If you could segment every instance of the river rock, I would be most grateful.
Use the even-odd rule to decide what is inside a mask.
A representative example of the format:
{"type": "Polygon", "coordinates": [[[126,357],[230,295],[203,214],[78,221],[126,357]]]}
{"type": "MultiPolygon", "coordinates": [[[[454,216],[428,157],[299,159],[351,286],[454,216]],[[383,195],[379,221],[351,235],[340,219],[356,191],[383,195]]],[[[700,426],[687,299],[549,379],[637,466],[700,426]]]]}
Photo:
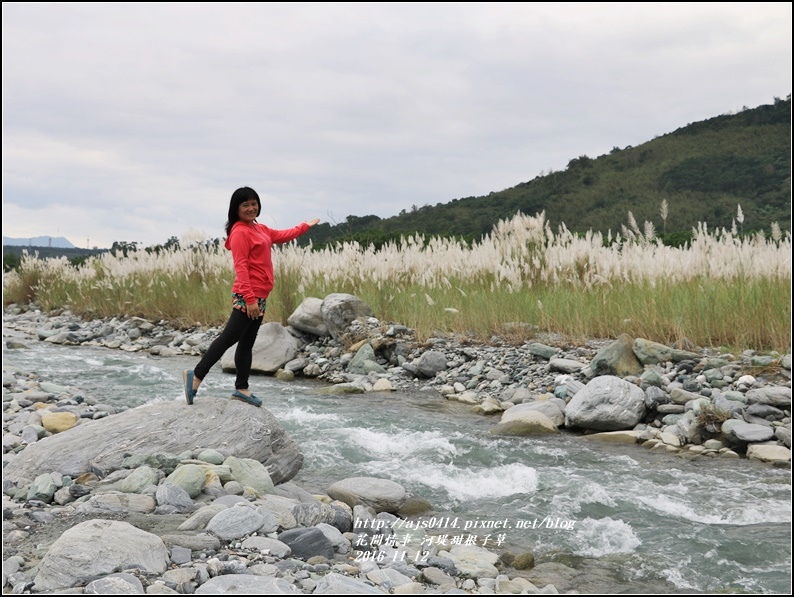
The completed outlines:
{"type": "Polygon", "coordinates": [[[622,377],[630,375],[640,375],[643,371],[643,367],[633,350],[633,338],[627,334],[621,334],[615,341],[599,350],[591,362],[590,366],[595,375],[611,375],[622,377]]]}
{"type": "Polygon", "coordinates": [[[370,307],[361,299],[353,295],[342,293],[333,293],[326,296],[323,301],[321,307],[321,314],[330,334],[334,339],[339,340],[353,321],[360,317],[370,317],[374,315],[370,307]]]}
{"type": "Polygon", "coordinates": [[[530,406],[522,404],[514,407],[505,412],[502,416],[500,423],[493,427],[489,432],[495,435],[525,436],[532,435],[554,433],[559,433],[559,430],[555,423],[542,410],[524,408],[518,412],[512,413],[521,406],[530,406]]]}
{"type": "Polygon", "coordinates": [[[689,359],[699,360],[700,355],[696,353],[669,347],[663,344],[640,338],[636,338],[633,345],[633,350],[638,359],[643,365],[654,364],[670,361],[674,362],[678,362],[689,359]]]}
{"type": "Polygon", "coordinates": [[[187,406],[183,400],[147,404],[103,419],[87,421],[67,431],[48,437],[28,446],[6,465],[3,471],[5,479],[34,478],[39,474],[56,471],[74,478],[88,471],[100,471],[104,475],[120,468],[128,453],[151,454],[163,452],[177,454],[195,448],[197,437],[205,445],[219,445],[239,458],[251,458],[264,464],[274,484],[279,484],[295,476],[304,462],[298,447],[267,408],[256,408],[237,400],[204,398],[199,396],[193,406],[187,406]]]}
{"type": "Polygon", "coordinates": [[[255,532],[261,528],[265,520],[254,508],[247,504],[240,504],[220,511],[211,519],[207,525],[206,530],[213,533],[223,540],[229,540],[239,538],[255,532]]]}
{"type": "Polygon", "coordinates": [[[63,412],[45,412],[41,418],[41,424],[47,431],[54,434],[62,432],[72,428],[77,424],[79,417],[71,412],[61,411],[63,412]]]}
{"type": "Polygon", "coordinates": [[[328,488],[327,493],[330,497],[348,504],[351,508],[360,505],[371,507],[377,512],[395,512],[399,510],[407,498],[407,491],[399,484],[390,480],[368,477],[352,477],[334,483],[328,488]]]}
{"type": "Polygon", "coordinates": [[[438,552],[440,556],[445,556],[450,558],[461,575],[473,578],[496,578],[498,571],[495,565],[498,559],[498,555],[484,548],[477,546],[456,545],[447,552],[443,551],[438,552]]]}
{"type": "Polygon", "coordinates": [[[250,487],[260,495],[271,493],[274,491],[274,484],[265,466],[258,460],[251,458],[240,458],[231,456],[224,461],[224,465],[230,468],[233,478],[244,487],[250,487]]]}
{"type": "Polygon", "coordinates": [[[520,418],[525,412],[536,411],[541,412],[549,418],[556,427],[564,425],[564,403],[562,400],[552,399],[550,400],[537,400],[530,402],[525,402],[517,405],[509,409],[503,414],[500,422],[507,422],[515,418],[520,418]]]}
{"type": "Polygon", "coordinates": [[[76,525],[61,535],[52,545],[40,564],[34,583],[35,592],[49,591],[74,587],[87,577],[108,575],[132,564],[148,573],[163,574],[167,568],[169,560],[168,551],[161,539],[155,535],[141,530],[126,522],[107,520],[90,520],[76,525]]]}
{"type": "Polygon", "coordinates": [[[765,425],[746,423],[740,423],[731,428],[731,432],[740,440],[746,442],[761,442],[766,441],[774,437],[774,431],[772,428],[765,425]]]}
{"type": "Polygon", "coordinates": [[[140,580],[132,574],[124,573],[113,574],[91,582],[85,587],[84,594],[102,594],[106,595],[119,594],[146,594],[146,593],[140,580]]]}
{"type": "Polygon", "coordinates": [[[330,539],[318,527],[303,527],[284,531],[277,536],[277,540],[290,547],[292,557],[307,560],[312,557],[317,556],[322,556],[331,560],[334,556],[334,550],[330,539]]]}
{"type": "Polygon", "coordinates": [[[388,591],[379,589],[363,581],[356,578],[352,578],[335,572],[331,572],[320,579],[313,593],[314,594],[344,595],[359,594],[367,594],[378,595],[389,594],[388,591]]]}
{"type": "Polygon", "coordinates": [[[641,388],[614,376],[601,376],[593,379],[570,400],[565,411],[566,427],[577,427],[602,431],[614,431],[633,428],[641,420],[645,413],[645,394],[641,388]]]}
{"type": "Polygon", "coordinates": [[[755,444],[748,447],[747,452],[747,458],[758,460],[765,462],[791,462],[791,450],[783,446],[760,444],[755,444]]]}
{"type": "Polygon", "coordinates": [[[748,390],[745,395],[748,403],[757,403],[769,405],[781,408],[786,408],[790,409],[792,392],[790,387],[780,386],[771,386],[767,387],[748,390]]]}
{"type": "Polygon", "coordinates": [[[287,324],[301,331],[320,337],[329,336],[328,326],[323,319],[322,312],[322,308],[323,300],[316,297],[306,297],[292,314],[287,318],[287,324]]]}
{"type": "Polygon", "coordinates": [[[226,594],[276,595],[289,594],[303,594],[298,588],[282,578],[278,578],[248,574],[226,574],[211,578],[196,589],[195,594],[219,595],[226,594]]]}
{"type": "MultiPolygon", "coordinates": [[[[298,349],[297,341],[287,329],[278,322],[269,322],[260,327],[252,352],[252,358],[251,373],[273,374],[295,357],[298,349]]],[[[235,344],[226,351],[221,360],[222,371],[229,372],[237,371],[234,362],[235,344]]]]}
{"type": "Polygon", "coordinates": [[[447,369],[447,358],[445,354],[439,351],[430,350],[425,352],[417,359],[412,363],[416,368],[420,376],[428,378],[432,378],[439,372],[447,369]]]}
{"type": "Polygon", "coordinates": [[[378,363],[375,353],[371,345],[366,341],[357,351],[347,366],[348,371],[355,374],[366,375],[372,371],[376,373],[386,373],[386,369],[378,363]]]}
{"type": "Polygon", "coordinates": [[[559,358],[551,358],[548,366],[550,371],[560,371],[566,373],[574,373],[579,372],[587,366],[587,364],[573,359],[559,358]]]}
{"type": "Polygon", "coordinates": [[[634,444],[638,443],[638,440],[642,433],[641,431],[633,430],[627,430],[623,431],[618,431],[604,432],[589,434],[585,436],[588,439],[594,439],[611,443],[634,444]]]}

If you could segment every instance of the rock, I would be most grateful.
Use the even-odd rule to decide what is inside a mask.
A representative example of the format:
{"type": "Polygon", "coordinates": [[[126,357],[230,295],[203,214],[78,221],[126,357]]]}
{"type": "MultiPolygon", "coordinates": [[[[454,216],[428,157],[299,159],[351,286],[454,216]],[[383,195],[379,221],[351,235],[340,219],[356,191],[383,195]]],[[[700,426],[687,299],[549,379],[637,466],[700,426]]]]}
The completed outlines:
{"type": "Polygon", "coordinates": [[[765,462],[791,462],[791,449],[782,446],[759,444],[755,444],[748,447],[746,456],[750,459],[759,460],[765,462]]]}
{"type": "Polygon", "coordinates": [[[557,348],[552,347],[539,343],[530,343],[527,348],[530,354],[537,356],[546,360],[549,360],[559,353],[561,351],[557,348]]]}
{"type": "Polygon", "coordinates": [[[593,371],[596,375],[613,375],[619,377],[624,377],[630,375],[640,375],[643,371],[643,366],[635,354],[633,348],[633,338],[626,334],[621,334],[614,342],[600,349],[591,361],[590,366],[593,371]]]}
{"type": "Polygon", "coordinates": [[[587,364],[572,359],[558,358],[552,358],[549,362],[549,371],[560,371],[566,373],[574,373],[579,372],[587,366],[587,364]]]}
{"type": "Polygon", "coordinates": [[[324,533],[317,527],[310,527],[306,528],[297,528],[284,531],[277,536],[278,540],[290,548],[292,557],[307,560],[312,557],[319,555],[329,559],[334,558],[334,551],[332,543],[324,533]]]}
{"type": "Polygon", "coordinates": [[[559,433],[559,429],[549,417],[541,411],[532,409],[525,409],[522,413],[505,421],[505,416],[518,407],[513,407],[504,413],[502,421],[491,429],[490,433],[496,435],[525,436],[530,435],[554,433],[559,433]]]}
{"type": "Polygon", "coordinates": [[[326,296],[323,301],[321,307],[321,312],[323,320],[327,327],[330,334],[334,339],[339,340],[346,332],[351,323],[360,317],[370,317],[374,315],[370,307],[359,298],[350,294],[340,293],[334,293],[326,296]]]}
{"type": "Polygon", "coordinates": [[[255,532],[261,528],[264,522],[264,518],[252,507],[246,504],[240,504],[220,511],[211,519],[207,525],[206,530],[216,535],[223,540],[230,540],[239,538],[255,532]]]}
{"type": "Polygon", "coordinates": [[[244,487],[250,487],[260,495],[273,493],[274,489],[274,484],[266,468],[260,461],[250,458],[239,458],[231,456],[224,461],[224,465],[230,468],[233,478],[244,487]]]}
{"type": "Polygon", "coordinates": [[[566,426],[605,431],[613,431],[632,428],[641,420],[645,413],[645,394],[641,388],[614,376],[601,376],[593,379],[571,399],[566,408],[566,426]]]}
{"type": "Polygon", "coordinates": [[[42,415],[41,422],[43,427],[50,433],[59,433],[70,429],[76,425],[79,420],[78,416],[71,412],[47,412],[42,415]]]}
{"type": "Polygon", "coordinates": [[[328,488],[327,493],[330,497],[348,504],[351,508],[360,505],[371,507],[377,512],[395,512],[399,510],[407,498],[407,492],[400,484],[389,480],[370,477],[352,477],[334,483],[328,488]]]}
{"type": "Polygon", "coordinates": [[[745,423],[741,423],[731,427],[731,432],[735,437],[744,442],[761,442],[771,440],[774,436],[774,430],[770,427],[764,425],[745,423]]]}
{"type": "Polygon", "coordinates": [[[389,594],[388,591],[379,589],[361,580],[355,578],[351,578],[335,572],[331,572],[320,579],[313,593],[314,594],[344,595],[363,594],[381,595],[385,594],[389,594]]]}
{"type": "Polygon", "coordinates": [[[451,548],[449,552],[444,551],[440,551],[438,555],[449,557],[453,562],[455,566],[462,575],[472,578],[496,578],[498,571],[494,564],[499,560],[497,555],[482,547],[474,546],[457,545],[451,548]]]}
{"type": "Polygon", "coordinates": [[[108,575],[132,564],[148,573],[163,574],[167,568],[169,560],[168,551],[160,538],[155,535],[140,530],[126,522],[107,520],[91,520],[75,525],[54,542],[40,564],[35,580],[35,592],[41,592],[74,587],[87,577],[108,575]]]}
{"type": "Polygon", "coordinates": [[[178,454],[195,447],[197,437],[205,445],[222,446],[239,458],[251,458],[264,464],[275,485],[293,478],[302,465],[303,455],[272,414],[265,408],[254,408],[240,401],[199,397],[190,408],[182,400],[147,404],[110,417],[85,422],[65,432],[48,437],[26,447],[3,470],[5,479],[33,478],[45,472],[57,471],[73,478],[92,470],[98,470],[105,474],[117,470],[128,453],[152,454],[162,452],[178,454]]]}
{"type": "Polygon", "coordinates": [[[321,337],[330,335],[328,327],[323,319],[322,312],[322,308],[323,300],[315,297],[306,297],[292,314],[287,318],[287,324],[301,331],[321,337]]]}
{"type": "Polygon", "coordinates": [[[533,568],[535,565],[535,555],[531,552],[525,552],[518,555],[513,559],[512,566],[517,570],[527,570],[533,568]]]}
{"type": "Polygon", "coordinates": [[[516,419],[520,419],[525,413],[536,411],[540,412],[547,416],[556,427],[558,427],[564,424],[564,409],[560,407],[560,401],[552,400],[536,400],[538,401],[527,402],[517,405],[505,411],[501,418],[500,423],[505,423],[516,419]]]}
{"type": "Polygon", "coordinates": [[[585,435],[586,439],[593,439],[610,443],[633,444],[637,443],[642,433],[641,431],[631,430],[627,430],[623,431],[618,431],[594,433],[585,435]]]}
{"type": "Polygon", "coordinates": [[[430,350],[425,352],[413,363],[420,375],[427,378],[435,377],[438,372],[443,371],[447,368],[447,356],[442,352],[430,350]]]}
{"type": "Polygon", "coordinates": [[[101,595],[124,594],[145,594],[142,583],[138,578],[131,574],[123,573],[112,574],[100,579],[90,582],[85,588],[84,594],[97,594],[101,595]]]}
{"type": "Polygon", "coordinates": [[[643,365],[654,364],[670,361],[675,362],[679,362],[688,359],[699,360],[700,356],[696,353],[684,350],[674,348],[655,342],[644,339],[636,338],[633,345],[633,350],[638,359],[643,365]]]}
{"type": "Polygon", "coordinates": [[[790,411],[791,403],[791,388],[782,386],[771,386],[767,387],[747,390],[746,396],[748,403],[756,403],[774,406],[780,408],[788,408],[790,411]]]}
{"type": "Polygon", "coordinates": [[[195,594],[219,595],[226,594],[276,595],[289,594],[303,594],[298,588],[282,578],[277,578],[248,574],[226,574],[212,578],[196,589],[195,594]]]}
{"type": "Polygon", "coordinates": [[[377,362],[374,350],[368,342],[365,342],[358,350],[347,366],[348,371],[355,374],[366,375],[373,371],[376,373],[386,373],[386,369],[377,362]]]}
{"type": "Polygon", "coordinates": [[[279,558],[288,558],[291,554],[291,550],[288,545],[276,539],[268,537],[254,536],[243,541],[242,546],[245,549],[255,549],[264,554],[269,554],[279,558]]]}
{"type": "MultiPolygon", "coordinates": [[[[252,353],[251,373],[273,374],[296,356],[297,350],[297,342],[287,329],[277,322],[271,322],[261,325],[252,353]]],[[[224,372],[235,372],[234,355],[236,348],[236,344],[227,350],[221,359],[221,365],[224,372]]]]}

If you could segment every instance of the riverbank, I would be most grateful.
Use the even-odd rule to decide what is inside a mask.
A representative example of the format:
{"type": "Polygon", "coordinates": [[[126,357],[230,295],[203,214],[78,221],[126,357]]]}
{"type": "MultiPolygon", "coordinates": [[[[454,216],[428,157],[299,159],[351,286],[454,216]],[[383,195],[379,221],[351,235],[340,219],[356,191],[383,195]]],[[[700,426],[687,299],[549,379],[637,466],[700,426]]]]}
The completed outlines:
{"type": "MultiPolygon", "coordinates": [[[[415,391],[433,392],[433,396],[446,396],[448,400],[457,402],[461,405],[466,404],[467,399],[475,400],[472,394],[482,398],[468,408],[477,409],[477,420],[492,419],[496,428],[498,418],[503,418],[502,414],[488,417],[481,412],[492,402],[507,408],[499,413],[516,409],[523,404],[545,403],[554,404],[559,400],[569,404],[581,388],[571,397],[567,396],[568,389],[575,390],[580,371],[566,372],[557,368],[563,366],[573,367],[572,363],[566,365],[565,360],[575,361],[581,364],[586,360],[584,356],[590,353],[594,358],[601,349],[612,343],[600,343],[600,347],[596,345],[568,349],[552,346],[550,341],[544,344],[536,343],[522,347],[511,347],[494,342],[493,346],[469,346],[456,342],[452,339],[440,337],[425,346],[417,346],[410,341],[410,331],[396,326],[385,325],[368,319],[360,330],[368,329],[369,336],[366,342],[360,345],[355,353],[346,351],[347,342],[351,348],[362,340],[349,343],[350,339],[342,340],[313,338],[311,342],[306,342],[289,362],[301,359],[307,360],[302,369],[298,368],[299,362],[292,363],[291,367],[296,369],[299,377],[311,363],[316,365],[321,372],[316,378],[326,383],[329,390],[351,392],[376,392],[375,387],[381,387],[380,392],[389,393],[389,389],[384,389],[383,380],[388,381],[392,388],[410,388],[415,391]],[[373,367],[365,361],[371,361],[384,367],[387,372],[370,371],[363,373],[355,373],[349,367],[356,355],[360,353],[363,346],[372,346],[375,359],[362,359],[365,367],[373,367]],[[515,394],[521,390],[521,386],[513,388],[504,376],[497,378],[494,370],[499,371],[504,375],[506,368],[512,379],[527,379],[527,388],[530,380],[537,385],[537,389],[529,390],[534,393],[534,399],[518,402],[515,394]],[[432,377],[420,372],[428,369],[432,361],[430,356],[422,360],[424,354],[442,352],[446,359],[445,366],[432,377]],[[549,358],[537,356],[532,351],[539,352],[543,347],[556,350],[549,358]],[[509,406],[506,401],[500,401],[494,398],[505,396],[512,391],[511,395],[516,401],[513,406],[509,406]],[[391,347],[391,356],[396,355],[396,365],[389,362],[384,355],[389,354],[383,347],[387,345],[391,347]],[[454,366],[456,354],[461,360],[460,364],[454,366]],[[409,371],[412,367],[421,374],[417,375],[409,371]],[[563,386],[566,390],[565,398],[561,398],[563,386]],[[552,359],[559,359],[564,362],[556,362],[552,366],[552,359]],[[404,358],[400,366],[399,356],[404,358]]],[[[81,338],[92,346],[112,345],[107,347],[136,352],[143,350],[154,351],[160,354],[164,351],[173,350],[178,354],[190,354],[193,350],[197,355],[201,350],[201,343],[192,343],[206,336],[213,337],[213,330],[195,330],[187,334],[183,334],[181,338],[177,335],[167,342],[164,340],[171,334],[180,334],[171,330],[157,331],[157,325],[136,320],[93,322],[82,322],[74,320],[69,314],[62,314],[55,317],[44,317],[39,314],[27,314],[19,313],[20,319],[12,322],[13,315],[8,316],[9,324],[20,330],[37,331],[28,335],[33,338],[58,338],[58,334],[66,333],[59,341],[77,343],[81,338]],[[103,336],[95,334],[94,329],[115,330],[115,334],[103,336]],[[140,336],[134,339],[130,338],[129,330],[134,328],[141,330],[140,336]],[[122,340],[125,335],[129,340],[122,340]],[[119,346],[112,346],[119,341],[119,346]]],[[[516,577],[528,580],[539,590],[545,587],[550,593],[555,589],[564,591],[577,590],[587,592],[598,592],[598,579],[605,579],[611,574],[608,562],[578,557],[576,563],[569,559],[563,565],[560,561],[552,562],[543,562],[526,572],[519,572],[517,568],[506,564],[505,560],[499,560],[504,554],[495,548],[484,550],[496,556],[497,576],[461,574],[457,567],[448,568],[448,562],[437,562],[428,568],[438,568],[455,580],[455,590],[467,592],[486,592],[493,591],[497,583],[501,583],[499,592],[514,592],[524,581],[516,581],[516,577]]],[[[242,544],[248,539],[224,541],[218,548],[204,546],[195,554],[191,551],[191,563],[184,562],[183,566],[193,570],[194,578],[187,582],[192,582],[199,586],[195,578],[205,578],[200,571],[206,570],[208,579],[213,573],[219,576],[226,576],[232,571],[241,571],[240,563],[229,565],[213,562],[211,566],[206,563],[215,558],[221,563],[242,558],[245,570],[249,570],[258,564],[263,551],[251,552],[251,560],[244,553],[250,546],[249,542],[244,549],[242,544]],[[201,553],[206,556],[201,560],[201,553]]],[[[330,571],[337,572],[348,570],[349,574],[371,587],[377,584],[369,578],[368,573],[362,573],[361,568],[356,571],[335,567],[344,565],[341,561],[325,558],[329,561],[319,563],[319,568],[313,568],[314,563],[305,566],[307,562],[298,558],[289,558],[297,568],[293,568],[285,577],[292,586],[297,586],[304,592],[317,592],[319,579],[328,575],[330,571]],[[300,583],[305,580],[305,584],[300,583]]],[[[54,508],[60,517],[62,513],[57,508],[78,507],[71,506],[71,502],[64,505],[51,504],[43,505],[35,498],[32,507],[26,493],[22,502],[27,501],[27,506],[8,506],[7,511],[29,512],[17,521],[22,527],[26,525],[34,529],[41,529],[44,525],[35,521],[37,516],[45,516],[39,512],[51,512],[54,508]],[[32,519],[30,513],[35,510],[36,514],[32,519]]],[[[79,420],[85,421],[91,412],[90,418],[103,419],[111,415],[123,415],[124,411],[111,413],[106,405],[80,403],[73,394],[71,397],[61,396],[45,411],[63,407],[62,402],[72,400],[78,403],[70,406],[79,410],[80,414],[79,420]]],[[[54,391],[57,386],[47,386],[46,381],[27,378],[32,373],[29,371],[20,373],[21,387],[28,384],[21,392],[8,392],[11,387],[6,388],[7,394],[18,394],[37,390],[44,394],[58,396],[59,392],[54,391]]],[[[402,589],[421,592],[439,592],[440,585],[424,582],[434,574],[434,570],[429,570],[426,575],[422,573],[412,576],[403,573],[404,577],[419,579],[421,587],[412,584],[402,589]]],[[[81,504],[94,498],[94,503],[98,502],[99,495],[113,493],[106,484],[77,499],[85,498],[81,504]]],[[[754,389],[758,390],[768,386],[777,387],[787,386],[773,385],[759,374],[756,378],[756,385],[745,389],[745,394],[754,389]]],[[[372,561],[381,571],[387,563],[395,563],[393,552],[386,551],[382,561],[372,561]]],[[[165,584],[156,582],[162,575],[149,576],[139,575],[149,584],[165,584]]],[[[198,452],[183,456],[182,461],[200,461],[198,452]]],[[[296,495],[308,498],[297,488],[292,488],[293,494],[289,496],[281,496],[289,499],[298,499],[296,495]]],[[[35,560],[27,560],[27,566],[23,566],[22,572],[28,572],[36,566],[35,560]]],[[[245,495],[247,503],[257,505],[257,510],[263,506],[256,503],[255,495],[245,495]]],[[[181,525],[187,518],[187,514],[177,515],[168,532],[173,532],[176,521],[182,516],[181,525]]],[[[714,449],[712,454],[723,454],[722,461],[731,458],[728,454],[730,448],[720,452],[714,449]]],[[[286,362],[278,375],[289,378],[285,372],[292,371],[286,362]]],[[[154,516],[135,514],[138,518],[156,519],[164,514],[154,516]]],[[[34,410],[33,404],[22,406],[22,410],[29,413],[34,410]]],[[[279,562],[283,560],[275,559],[271,562],[282,573],[279,562]]],[[[324,496],[320,503],[331,503],[330,496],[324,496]]],[[[482,553],[482,561],[486,562],[493,556],[482,553]]],[[[661,592],[676,592],[676,588],[671,586],[661,592]]],[[[12,404],[15,399],[19,405],[19,397],[15,397],[7,402],[12,404]]],[[[678,454],[687,454],[688,449],[674,452],[678,454]]],[[[133,468],[124,469],[128,475],[132,474],[133,468]]],[[[43,543],[32,538],[29,544],[43,543]]],[[[563,422],[562,431],[568,433],[574,432],[566,429],[563,422]]],[[[582,374],[580,383],[587,381],[587,377],[582,374]]],[[[747,456],[736,451],[736,457],[747,456]]],[[[334,558],[341,557],[341,553],[335,552],[334,558]]],[[[127,512],[126,517],[134,516],[132,512],[127,512]]],[[[413,566],[420,571],[422,567],[420,561],[420,566],[413,566]]],[[[348,552],[347,558],[356,557],[348,552]]],[[[384,584],[379,584],[382,593],[384,588],[384,584]]],[[[439,358],[435,366],[442,365],[439,358]]],[[[595,438],[597,434],[591,434],[588,438],[595,438]]],[[[155,493],[154,498],[157,503],[159,497],[155,493]]],[[[168,536],[164,530],[161,536],[168,536]]],[[[382,518],[388,513],[380,513],[382,518]]],[[[673,386],[668,393],[672,395],[673,386]]],[[[607,437],[614,438],[616,433],[607,437]]],[[[723,375],[722,382],[728,376],[723,375]]],[[[658,427],[661,432],[668,432],[658,427]]],[[[591,364],[595,359],[589,358],[591,364]]],[[[142,467],[137,465],[136,471],[142,467]]],[[[81,487],[89,487],[78,483],[81,487]]],[[[67,516],[75,516],[76,512],[67,516]]],[[[264,570],[272,571],[271,567],[264,570]]],[[[134,331],[131,336],[137,336],[134,331]]],[[[750,355],[744,355],[750,360],[750,355]]],[[[352,587],[347,589],[352,593],[352,587]]],[[[18,587],[25,587],[16,583],[18,587]]],[[[184,404],[179,405],[184,409],[184,404]]],[[[506,558],[511,558],[509,553],[506,558]]],[[[136,523],[139,528],[143,527],[136,523]]],[[[375,577],[380,578],[377,573],[375,577]]]]}
{"type": "MultiPolygon", "coordinates": [[[[607,441],[633,443],[685,457],[746,457],[785,467],[791,462],[791,355],[761,354],[747,350],[739,356],[689,345],[684,339],[676,348],[624,336],[614,340],[589,340],[575,346],[558,337],[542,337],[515,347],[494,336],[490,345],[472,344],[466,339],[439,334],[420,345],[406,326],[376,320],[367,306],[351,295],[329,295],[325,300],[307,299],[290,318],[288,328],[274,322],[262,326],[254,351],[253,373],[271,375],[286,382],[302,376],[328,383],[327,393],[389,392],[395,390],[436,392],[447,399],[471,406],[472,413],[494,419],[494,434],[529,435],[568,431],[607,441]],[[337,304],[337,311],[330,310],[325,304],[337,304]]],[[[67,312],[51,316],[13,306],[4,313],[4,325],[43,341],[58,344],[97,346],[132,352],[145,351],[157,356],[201,355],[221,330],[213,328],[180,331],[138,318],[83,321],[67,312]]],[[[220,363],[224,371],[234,371],[230,350],[220,363]]]]}

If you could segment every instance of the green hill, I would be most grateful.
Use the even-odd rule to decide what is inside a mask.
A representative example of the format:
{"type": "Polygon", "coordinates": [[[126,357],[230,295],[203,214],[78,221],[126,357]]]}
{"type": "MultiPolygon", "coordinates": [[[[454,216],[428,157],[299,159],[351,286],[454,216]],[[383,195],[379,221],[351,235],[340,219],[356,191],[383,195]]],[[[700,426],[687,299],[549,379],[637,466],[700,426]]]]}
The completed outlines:
{"type": "Polygon", "coordinates": [[[554,231],[563,222],[571,232],[619,232],[631,213],[640,226],[647,220],[655,226],[658,235],[670,243],[686,237],[698,222],[706,222],[710,229],[731,227],[740,205],[745,221],[736,225],[744,232],[769,228],[772,222],[778,222],[782,230],[790,230],[791,206],[791,95],[784,100],[775,98],[775,103],[690,124],[636,147],[615,148],[608,154],[596,157],[582,155],[571,159],[564,171],[550,173],[485,196],[453,199],[449,203],[416,207],[390,218],[351,215],[338,225],[320,224],[299,240],[303,245],[310,241],[316,246],[343,241],[379,244],[409,234],[452,236],[475,240],[488,233],[499,219],[509,219],[519,211],[531,215],[544,211],[554,231]],[[667,202],[668,214],[665,221],[659,214],[663,200],[667,202]]]}

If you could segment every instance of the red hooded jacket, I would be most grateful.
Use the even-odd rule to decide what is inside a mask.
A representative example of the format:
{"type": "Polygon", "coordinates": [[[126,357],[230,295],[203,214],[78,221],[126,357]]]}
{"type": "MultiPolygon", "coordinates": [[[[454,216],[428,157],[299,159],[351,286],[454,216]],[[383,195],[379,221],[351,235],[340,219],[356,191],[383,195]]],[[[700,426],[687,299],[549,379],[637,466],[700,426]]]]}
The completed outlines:
{"type": "Polygon", "coordinates": [[[248,304],[255,302],[257,298],[267,298],[274,286],[274,277],[271,250],[272,244],[283,244],[295,239],[308,231],[309,225],[304,222],[292,228],[283,230],[275,230],[259,223],[249,224],[239,221],[234,224],[224,246],[232,252],[235,274],[235,280],[231,292],[242,294],[248,304]]]}

